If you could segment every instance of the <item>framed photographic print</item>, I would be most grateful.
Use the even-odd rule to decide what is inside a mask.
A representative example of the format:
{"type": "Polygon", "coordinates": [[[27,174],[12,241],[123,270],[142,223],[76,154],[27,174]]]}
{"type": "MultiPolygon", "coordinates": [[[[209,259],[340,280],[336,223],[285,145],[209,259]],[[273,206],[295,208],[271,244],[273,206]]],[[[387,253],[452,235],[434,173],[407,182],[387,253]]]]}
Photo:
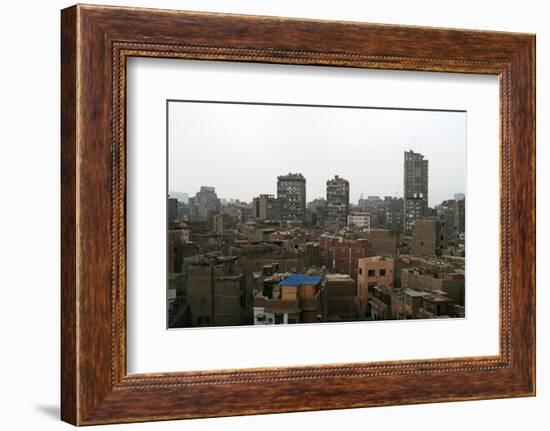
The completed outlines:
{"type": "Polygon", "coordinates": [[[62,420],[80,425],[526,396],[535,395],[535,39],[534,35],[159,10],[77,5],[62,11],[62,420]]]}

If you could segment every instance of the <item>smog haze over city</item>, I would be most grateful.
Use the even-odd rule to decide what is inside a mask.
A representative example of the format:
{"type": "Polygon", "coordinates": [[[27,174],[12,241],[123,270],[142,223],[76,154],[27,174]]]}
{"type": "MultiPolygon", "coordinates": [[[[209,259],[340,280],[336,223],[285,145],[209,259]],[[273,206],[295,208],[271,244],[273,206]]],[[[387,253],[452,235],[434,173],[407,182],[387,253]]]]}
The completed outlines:
{"type": "Polygon", "coordinates": [[[465,317],[466,112],[320,106],[172,101],[168,102],[167,298],[168,328],[345,322],[465,317]]]}
{"type": "Polygon", "coordinates": [[[466,112],[365,109],[235,104],[170,102],[169,107],[169,191],[193,194],[203,185],[214,186],[220,198],[250,201],[258,193],[276,193],[276,183],[272,179],[286,172],[300,172],[307,178],[306,191],[308,199],[326,196],[325,179],[338,174],[350,181],[350,200],[355,203],[362,195],[403,196],[403,151],[413,149],[431,160],[429,192],[430,206],[453,197],[454,193],[465,192],[466,142],[466,112]]]}

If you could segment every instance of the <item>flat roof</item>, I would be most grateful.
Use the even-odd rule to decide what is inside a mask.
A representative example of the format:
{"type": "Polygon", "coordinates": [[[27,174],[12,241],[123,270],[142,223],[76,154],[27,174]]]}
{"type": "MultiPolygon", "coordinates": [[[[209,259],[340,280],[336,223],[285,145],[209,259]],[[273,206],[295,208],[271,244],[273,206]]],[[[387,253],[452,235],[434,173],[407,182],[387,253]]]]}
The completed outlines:
{"type": "Polygon", "coordinates": [[[412,297],[423,297],[427,295],[427,292],[418,291],[408,288],[404,290],[406,294],[412,297]]]}
{"type": "Polygon", "coordinates": [[[290,274],[287,278],[283,280],[280,284],[284,286],[290,286],[311,285],[316,285],[320,283],[322,277],[316,276],[312,276],[301,274],[290,274]]]}
{"type": "Polygon", "coordinates": [[[329,281],[336,281],[345,280],[343,281],[349,280],[353,280],[348,274],[332,273],[330,274],[326,274],[325,278],[329,281]]]}

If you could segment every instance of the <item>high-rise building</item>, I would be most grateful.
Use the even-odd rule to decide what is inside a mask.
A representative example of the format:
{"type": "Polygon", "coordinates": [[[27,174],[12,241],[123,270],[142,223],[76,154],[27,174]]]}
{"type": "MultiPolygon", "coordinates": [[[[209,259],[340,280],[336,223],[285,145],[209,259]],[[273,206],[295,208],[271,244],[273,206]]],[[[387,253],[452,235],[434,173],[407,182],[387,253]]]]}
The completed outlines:
{"type": "Polygon", "coordinates": [[[347,219],[349,208],[349,182],[337,175],[334,178],[326,182],[327,192],[327,225],[334,227],[341,228],[347,226],[347,219]]]}
{"type": "Polygon", "coordinates": [[[168,223],[169,229],[173,229],[175,227],[176,221],[178,217],[178,201],[176,198],[168,197],[168,223]]]}
{"type": "Polygon", "coordinates": [[[254,218],[260,220],[281,220],[281,204],[280,200],[272,195],[266,194],[262,194],[253,199],[253,207],[254,218]]]}
{"type": "Polygon", "coordinates": [[[464,234],[465,232],[465,198],[461,198],[463,199],[455,200],[456,209],[455,212],[455,225],[459,234],[464,234]]]}
{"type": "Polygon", "coordinates": [[[428,160],[425,160],[423,155],[410,150],[404,152],[404,228],[406,232],[411,232],[416,221],[426,215],[428,208],[428,160]]]}
{"type": "Polygon", "coordinates": [[[278,176],[277,179],[277,197],[280,201],[281,205],[281,219],[285,220],[305,221],[306,197],[306,180],[301,173],[294,174],[290,173],[288,175],[278,176]]]}
{"type": "Polygon", "coordinates": [[[326,223],[327,215],[327,204],[325,199],[321,198],[317,198],[307,204],[307,209],[312,215],[313,225],[324,227],[326,223]]]}
{"type": "Polygon", "coordinates": [[[384,209],[385,213],[384,222],[384,227],[398,233],[402,232],[403,226],[403,214],[404,206],[403,199],[401,198],[386,196],[384,199],[384,209]]]}
{"type": "Polygon", "coordinates": [[[465,227],[465,200],[464,198],[460,200],[447,200],[436,206],[437,218],[443,223],[443,227],[446,239],[451,243],[457,245],[463,238],[465,227]]]}
{"type": "Polygon", "coordinates": [[[195,197],[189,198],[189,204],[192,210],[192,216],[199,219],[206,220],[210,213],[216,213],[220,211],[221,206],[220,201],[215,191],[215,187],[201,186],[200,191],[196,193],[195,197]]]}

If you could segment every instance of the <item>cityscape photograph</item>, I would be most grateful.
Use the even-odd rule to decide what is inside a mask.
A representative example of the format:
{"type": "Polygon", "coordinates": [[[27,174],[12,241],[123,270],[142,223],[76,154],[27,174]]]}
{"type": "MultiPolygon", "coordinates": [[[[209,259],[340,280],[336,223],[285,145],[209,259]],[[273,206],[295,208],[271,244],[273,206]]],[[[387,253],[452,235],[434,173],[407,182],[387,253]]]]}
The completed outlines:
{"type": "Polygon", "coordinates": [[[466,112],[462,111],[228,102],[169,101],[167,111],[167,328],[183,328],[333,323],[396,320],[465,318],[465,295],[466,112]]]}

